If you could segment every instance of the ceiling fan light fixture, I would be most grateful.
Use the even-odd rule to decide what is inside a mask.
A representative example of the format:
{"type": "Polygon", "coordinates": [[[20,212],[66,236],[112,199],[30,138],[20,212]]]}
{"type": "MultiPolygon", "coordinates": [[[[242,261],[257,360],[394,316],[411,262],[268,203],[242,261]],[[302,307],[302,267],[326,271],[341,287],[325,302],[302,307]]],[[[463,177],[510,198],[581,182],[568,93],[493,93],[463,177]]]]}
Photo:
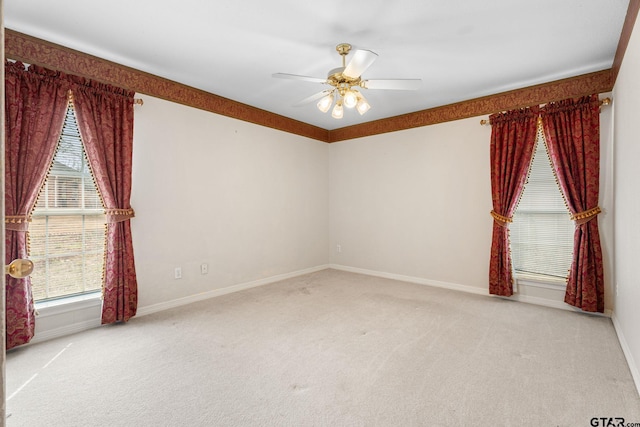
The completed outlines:
{"type": "Polygon", "coordinates": [[[329,71],[326,78],[322,78],[283,73],[274,73],[273,77],[325,84],[331,87],[310,96],[293,105],[296,107],[316,102],[317,107],[321,112],[326,113],[333,107],[331,116],[336,119],[342,119],[344,115],[344,108],[355,108],[360,115],[364,115],[371,107],[367,100],[363,97],[359,89],[408,90],[418,90],[420,85],[421,79],[385,79],[363,80],[362,75],[372,64],[378,56],[375,52],[360,49],[355,51],[347,63],[347,57],[353,47],[347,43],[337,44],[336,49],[342,60],[342,66],[329,71]]]}
{"type": "Polygon", "coordinates": [[[342,102],[342,100],[338,100],[332,111],[332,117],[336,119],[342,119],[343,117],[344,112],[342,102]]]}
{"type": "Polygon", "coordinates": [[[324,97],[320,99],[320,100],[317,104],[318,109],[322,112],[324,113],[328,112],[328,111],[333,103],[334,99],[334,95],[332,91],[331,93],[324,97]]]}
{"type": "Polygon", "coordinates": [[[343,97],[344,101],[344,107],[350,108],[354,108],[357,105],[358,101],[358,92],[350,89],[345,92],[345,93],[343,97]]]}
{"type": "Polygon", "coordinates": [[[371,107],[370,105],[364,97],[360,94],[359,93],[358,100],[356,105],[356,109],[360,115],[364,115],[371,107]]]}

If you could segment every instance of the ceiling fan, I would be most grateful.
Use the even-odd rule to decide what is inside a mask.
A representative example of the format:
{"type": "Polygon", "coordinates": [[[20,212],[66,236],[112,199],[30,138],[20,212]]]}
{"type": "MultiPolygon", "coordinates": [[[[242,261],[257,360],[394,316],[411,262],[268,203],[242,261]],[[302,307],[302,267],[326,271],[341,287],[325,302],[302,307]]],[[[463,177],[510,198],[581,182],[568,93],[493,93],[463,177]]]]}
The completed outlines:
{"type": "Polygon", "coordinates": [[[384,79],[364,80],[361,76],[372,64],[379,55],[369,50],[355,50],[352,59],[346,65],[346,57],[353,47],[347,43],[341,43],[336,46],[336,50],[342,57],[342,66],[329,71],[326,78],[321,78],[281,73],[274,73],[272,77],[319,83],[332,86],[332,88],[319,92],[304,99],[293,106],[301,106],[319,99],[317,106],[319,110],[326,113],[336,100],[331,116],[338,119],[343,118],[344,108],[355,108],[363,116],[371,107],[363,95],[357,88],[370,89],[403,90],[417,90],[421,83],[421,79],[384,79]]]}

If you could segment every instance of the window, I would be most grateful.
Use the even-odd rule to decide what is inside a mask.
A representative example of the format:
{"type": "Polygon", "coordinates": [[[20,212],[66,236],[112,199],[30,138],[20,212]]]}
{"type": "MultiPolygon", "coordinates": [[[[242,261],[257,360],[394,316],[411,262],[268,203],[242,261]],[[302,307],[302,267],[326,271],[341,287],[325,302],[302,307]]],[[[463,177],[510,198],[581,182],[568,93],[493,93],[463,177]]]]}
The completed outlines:
{"type": "Polygon", "coordinates": [[[32,215],[33,220],[29,227],[30,257],[36,266],[32,275],[32,285],[34,300],[40,301],[101,290],[105,240],[105,215],[104,208],[89,167],[81,140],[72,104],[68,108],[58,146],[49,174],[41,190],[32,215]]]}
{"type": "Polygon", "coordinates": [[[523,275],[539,275],[566,278],[572,262],[573,240],[575,228],[552,170],[543,135],[541,130],[539,130],[533,159],[528,180],[510,226],[510,232],[511,252],[515,271],[523,275]]]}

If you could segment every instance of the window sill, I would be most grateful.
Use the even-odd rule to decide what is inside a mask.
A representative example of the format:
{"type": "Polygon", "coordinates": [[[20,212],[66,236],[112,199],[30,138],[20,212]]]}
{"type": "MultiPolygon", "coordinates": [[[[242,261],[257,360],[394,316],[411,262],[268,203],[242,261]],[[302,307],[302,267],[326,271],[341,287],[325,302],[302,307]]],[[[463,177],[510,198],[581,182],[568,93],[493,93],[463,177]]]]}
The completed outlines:
{"type": "Polygon", "coordinates": [[[63,313],[80,310],[92,307],[101,306],[102,302],[101,297],[101,291],[86,294],[73,296],[47,301],[35,303],[35,309],[38,317],[44,317],[56,315],[63,313]]]}
{"type": "Polygon", "coordinates": [[[518,286],[525,286],[534,287],[557,290],[562,290],[566,289],[566,279],[552,276],[541,275],[520,273],[516,272],[514,276],[518,286]]]}

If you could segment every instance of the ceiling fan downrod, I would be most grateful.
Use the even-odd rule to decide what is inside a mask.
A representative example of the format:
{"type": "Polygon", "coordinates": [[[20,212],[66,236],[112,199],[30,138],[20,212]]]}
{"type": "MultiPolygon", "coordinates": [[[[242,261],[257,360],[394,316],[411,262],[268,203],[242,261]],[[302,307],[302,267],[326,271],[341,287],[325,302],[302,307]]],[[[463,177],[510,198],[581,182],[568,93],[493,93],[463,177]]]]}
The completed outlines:
{"type": "Polygon", "coordinates": [[[342,57],[342,68],[346,67],[346,57],[349,53],[352,47],[350,44],[346,43],[341,43],[336,46],[336,50],[342,57]]]}

